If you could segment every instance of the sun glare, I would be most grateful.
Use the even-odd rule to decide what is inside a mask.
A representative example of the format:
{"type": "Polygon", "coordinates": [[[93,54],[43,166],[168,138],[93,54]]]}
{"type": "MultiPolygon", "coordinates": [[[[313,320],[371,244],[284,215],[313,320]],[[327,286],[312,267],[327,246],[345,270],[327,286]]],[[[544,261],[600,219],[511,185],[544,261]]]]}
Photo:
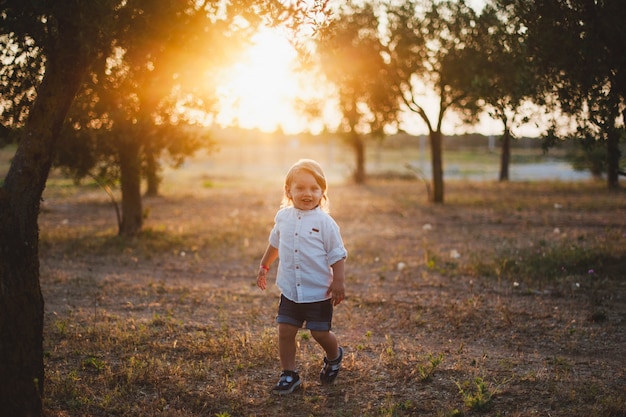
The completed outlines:
{"type": "Polygon", "coordinates": [[[268,29],[261,32],[254,37],[253,44],[247,52],[243,61],[238,63],[230,70],[225,81],[218,90],[221,111],[217,118],[217,122],[222,125],[237,125],[244,128],[256,128],[269,132],[282,128],[285,132],[302,130],[303,121],[301,116],[298,116],[293,107],[295,98],[301,95],[303,87],[299,74],[295,72],[297,53],[287,39],[268,29]]]}

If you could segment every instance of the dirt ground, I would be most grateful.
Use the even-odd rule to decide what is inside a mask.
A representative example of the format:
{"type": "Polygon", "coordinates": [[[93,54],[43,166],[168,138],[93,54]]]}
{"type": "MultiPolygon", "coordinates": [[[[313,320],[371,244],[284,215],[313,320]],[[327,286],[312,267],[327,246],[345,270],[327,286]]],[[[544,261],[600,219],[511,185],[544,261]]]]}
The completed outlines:
{"type": "MultiPolygon", "coordinates": [[[[511,416],[626,416],[626,194],[605,192],[601,183],[510,184],[454,182],[446,185],[446,205],[431,205],[425,197],[423,185],[418,181],[378,180],[363,186],[336,184],[330,188],[331,213],[341,228],[349,256],[347,263],[347,300],[335,309],[334,328],[348,355],[337,383],[328,391],[315,380],[322,356],[313,342],[303,337],[298,353],[306,388],[288,398],[275,399],[267,392],[279,372],[276,352],[268,352],[268,362],[258,362],[237,382],[248,389],[213,405],[215,386],[201,378],[183,378],[185,394],[169,397],[166,383],[158,390],[169,406],[138,409],[139,396],[127,397],[136,407],[111,406],[108,415],[312,415],[317,416],[380,415],[443,416],[474,415],[511,416]],[[598,253],[587,265],[575,265],[569,247],[575,254],[598,253]],[[564,262],[560,270],[542,269],[542,263],[558,263],[561,255],[564,262]],[[202,407],[184,401],[192,396],[202,407]]],[[[218,328],[227,324],[230,332],[258,340],[252,346],[274,346],[270,343],[256,345],[273,327],[277,293],[274,287],[263,293],[254,286],[255,273],[281,196],[280,185],[262,184],[254,186],[217,181],[211,189],[197,186],[168,190],[164,196],[145,200],[146,218],[144,235],[129,242],[116,238],[115,214],[105,194],[97,190],[47,190],[40,220],[42,285],[46,306],[47,371],[54,397],[47,400],[49,415],[107,415],[106,406],[73,404],[59,397],[61,378],[73,369],[87,382],[84,368],[68,359],[82,355],[65,347],[69,336],[59,330],[61,323],[79,324],[88,317],[101,324],[108,316],[138,323],[172,315],[188,329],[218,328]]],[[[101,352],[112,369],[123,359],[101,352]]]]}

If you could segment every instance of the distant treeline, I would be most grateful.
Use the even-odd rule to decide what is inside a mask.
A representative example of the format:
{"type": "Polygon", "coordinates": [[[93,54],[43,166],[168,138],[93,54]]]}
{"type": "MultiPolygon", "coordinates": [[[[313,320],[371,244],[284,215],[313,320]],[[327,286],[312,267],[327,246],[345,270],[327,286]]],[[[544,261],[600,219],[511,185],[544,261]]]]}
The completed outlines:
{"type": "MultiPolygon", "coordinates": [[[[480,148],[499,148],[499,135],[489,136],[477,133],[468,134],[444,136],[443,143],[444,149],[453,150],[480,148]]],[[[384,138],[383,147],[400,148],[408,146],[419,146],[423,140],[428,147],[428,135],[420,135],[416,136],[405,133],[400,133],[384,138]]],[[[541,148],[542,140],[538,138],[523,137],[512,142],[513,148],[524,148],[528,149],[535,148],[541,148]]]]}
{"type": "MultiPolygon", "coordinates": [[[[247,143],[287,144],[297,141],[303,144],[337,142],[341,141],[340,135],[332,133],[313,134],[309,133],[287,134],[281,132],[269,133],[253,129],[225,128],[212,128],[213,139],[219,144],[243,145],[247,143]]],[[[499,149],[500,143],[498,135],[489,136],[478,133],[445,136],[443,140],[444,149],[453,150],[485,148],[499,149]]],[[[413,135],[403,132],[381,138],[372,138],[369,142],[371,147],[375,145],[390,149],[409,147],[429,146],[428,135],[413,135]]],[[[531,149],[540,149],[542,145],[542,138],[524,137],[513,140],[512,148],[531,149]]],[[[560,146],[567,148],[575,145],[569,141],[564,143],[560,146]]]]}

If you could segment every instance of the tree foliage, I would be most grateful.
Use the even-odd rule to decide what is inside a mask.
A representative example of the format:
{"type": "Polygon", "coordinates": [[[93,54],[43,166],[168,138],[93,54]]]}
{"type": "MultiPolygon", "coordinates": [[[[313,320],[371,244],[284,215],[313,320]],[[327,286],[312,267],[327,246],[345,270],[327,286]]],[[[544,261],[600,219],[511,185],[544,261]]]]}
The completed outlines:
{"type": "MultiPolygon", "coordinates": [[[[110,18],[113,10],[119,2],[115,0],[103,0],[95,1],[78,16],[74,14],[77,1],[69,1],[64,4],[57,2],[23,2],[12,0],[5,0],[0,5],[2,12],[0,22],[0,45],[2,52],[2,65],[0,69],[0,91],[2,98],[2,110],[1,118],[4,125],[14,127],[23,125],[29,115],[29,111],[37,96],[37,91],[44,77],[46,65],[50,66],[50,60],[56,59],[56,53],[62,46],[58,44],[63,38],[63,29],[59,25],[68,25],[77,31],[76,35],[80,37],[76,52],[90,59],[98,55],[106,55],[109,46],[110,36],[114,31],[114,21],[110,18]]],[[[81,64],[77,62],[71,65],[81,64]]]]}

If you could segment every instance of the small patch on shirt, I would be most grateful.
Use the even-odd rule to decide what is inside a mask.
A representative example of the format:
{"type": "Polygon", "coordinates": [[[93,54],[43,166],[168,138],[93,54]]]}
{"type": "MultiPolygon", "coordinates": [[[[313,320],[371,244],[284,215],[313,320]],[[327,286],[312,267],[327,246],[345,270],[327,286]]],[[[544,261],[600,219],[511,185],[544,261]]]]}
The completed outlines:
{"type": "Polygon", "coordinates": [[[319,233],[319,229],[313,228],[312,227],[312,231],[318,233],[319,233]]]}

